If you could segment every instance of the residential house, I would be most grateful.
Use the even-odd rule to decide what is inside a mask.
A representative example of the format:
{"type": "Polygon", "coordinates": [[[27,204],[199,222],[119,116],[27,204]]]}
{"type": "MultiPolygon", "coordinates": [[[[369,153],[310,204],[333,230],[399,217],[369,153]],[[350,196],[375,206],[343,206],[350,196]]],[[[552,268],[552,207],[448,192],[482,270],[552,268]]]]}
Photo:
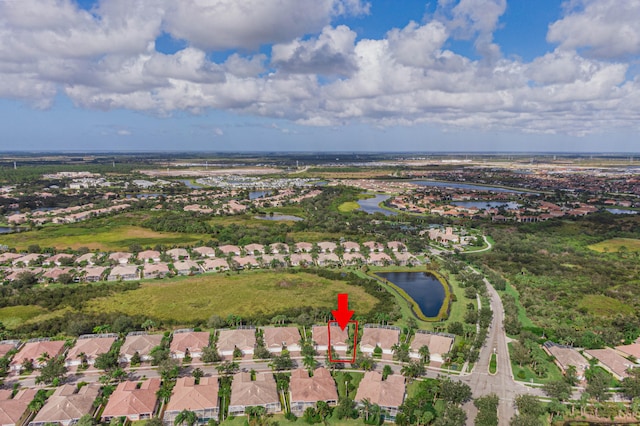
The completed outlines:
{"type": "Polygon", "coordinates": [[[205,271],[206,272],[221,271],[225,271],[229,270],[229,265],[226,259],[205,259],[202,266],[205,271]]]}
{"type": "Polygon", "coordinates": [[[435,364],[438,366],[444,363],[443,354],[449,353],[453,345],[455,336],[451,335],[439,334],[429,332],[417,331],[410,347],[410,357],[413,358],[419,359],[420,357],[419,351],[422,346],[427,346],[429,350],[431,363],[435,364]]]}
{"type": "Polygon", "coordinates": [[[387,243],[387,247],[393,251],[395,253],[399,253],[406,252],[407,248],[404,244],[398,241],[392,241],[387,243]]]}
{"type": "Polygon", "coordinates": [[[29,416],[30,412],[28,408],[29,403],[34,399],[37,389],[33,388],[25,388],[20,390],[12,397],[12,389],[4,389],[0,390],[0,426],[22,426],[29,416]]]}
{"type": "Polygon", "coordinates": [[[150,378],[141,382],[127,381],[119,383],[116,389],[111,395],[101,417],[102,422],[108,423],[115,417],[126,417],[129,421],[134,421],[150,419],[157,409],[158,401],[156,393],[160,388],[161,379],[157,378],[150,378]]]}
{"type": "Polygon", "coordinates": [[[88,266],[83,269],[81,274],[84,281],[89,282],[94,282],[101,281],[106,270],[106,267],[96,266],[88,266]]]}
{"type": "Polygon", "coordinates": [[[362,244],[363,246],[368,247],[371,253],[378,252],[383,252],[385,248],[384,244],[378,242],[372,241],[367,241],[362,244]]]}
{"type": "Polygon", "coordinates": [[[263,245],[259,244],[249,244],[244,247],[245,251],[248,256],[255,255],[261,255],[265,253],[265,249],[263,245]]]}
{"type": "Polygon", "coordinates": [[[75,259],[75,263],[76,265],[80,265],[84,264],[85,261],[87,265],[93,265],[95,262],[96,253],[87,253],[80,256],[75,259]]]}
{"type": "Polygon", "coordinates": [[[219,331],[219,334],[217,344],[217,348],[221,356],[229,358],[233,356],[233,353],[236,347],[241,350],[244,356],[253,356],[254,350],[256,344],[255,329],[225,329],[219,331]]]}
{"type": "Polygon", "coordinates": [[[317,243],[317,244],[321,253],[332,253],[336,250],[337,246],[337,244],[332,242],[328,242],[324,241],[326,242],[321,242],[317,243]]]}
{"type": "Polygon", "coordinates": [[[55,389],[55,390],[34,418],[29,424],[29,426],[43,426],[52,424],[66,426],[74,425],[83,416],[87,414],[92,414],[95,410],[93,404],[99,394],[101,386],[99,383],[91,383],[85,385],[78,389],[78,385],[66,384],[55,389]]]}
{"type": "Polygon", "coordinates": [[[202,271],[197,263],[191,260],[186,260],[182,261],[177,261],[173,263],[174,268],[179,275],[192,275],[201,273],[202,271]]]}
{"type": "Polygon", "coordinates": [[[341,243],[345,253],[356,253],[360,251],[360,246],[358,243],[350,241],[346,241],[341,243]]]}
{"type": "Polygon", "coordinates": [[[138,270],[136,265],[118,265],[111,269],[107,278],[108,281],[117,281],[121,280],[126,281],[139,279],[138,270]]]}
{"type": "Polygon", "coordinates": [[[193,251],[202,257],[211,258],[215,257],[215,249],[205,246],[201,246],[203,247],[197,247],[193,249],[193,251]]]}
{"type": "Polygon", "coordinates": [[[283,243],[274,243],[270,245],[270,249],[272,254],[285,254],[289,253],[289,246],[283,243]]]}
{"type": "Polygon", "coordinates": [[[210,332],[196,332],[187,328],[186,330],[178,330],[174,331],[172,341],[170,345],[171,356],[178,359],[183,359],[188,353],[191,358],[200,358],[202,354],[202,348],[209,346],[210,332]]]}
{"type": "Polygon", "coordinates": [[[312,265],[313,263],[313,259],[311,255],[307,253],[294,253],[290,255],[290,262],[291,266],[303,266],[312,265]]]}
{"type": "Polygon", "coordinates": [[[314,407],[318,401],[324,401],[331,405],[336,405],[338,400],[336,384],[329,371],[322,366],[314,371],[312,378],[305,369],[297,369],[292,372],[289,385],[291,411],[299,416],[305,411],[307,407],[314,407]]]}
{"type": "Polygon", "coordinates": [[[255,406],[260,406],[265,408],[268,414],[281,411],[281,406],[275,380],[272,373],[255,373],[255,380],[252,380],[252,375],[248,372],[241,372],[234,375],[231,388],[231,396],[229,406],[229,415],[239,416],[245,413],[246,407],[255,406]]]}
{"type": "Polygon", "coordinates": [[[286,266],[287,262],[284,255],[278,254],[272,255],[268,255],[266,254],[262,256],[261,266],[263,267],[286,266]]]}
{"type": "Polygon", "coordinates": [[[58,267],[53,267],[55,268],[45,270],[41,277],[41,281],[46,282],[55,282],[59,281],[59,280],[62,275],[73,275],[72,268],[58,267]]]}
{"type": "Polygon", "coordinates": [[[122,265],[124,265],[128,263],[132,256],[132,254],[131,253],[123,252],[116,252],[109,254],[108,259],[111,261],[116,262],[122,265]]]}
{"type": "Polygon", "coordinates": [[[4,341],[0,341],[0,358],[3,357],[7,356],[8,353],[19,348],[21,343],[19,340],[2,340],[4,341]]]}
{"type": "Polygon", "coordinates": [[[240,256],[241,252],[241,251],[240,247],[233,245],[223,245],[218,247],[218,248],[225,256],[230,255],[240,256]]]}
{"type": "Polygon", "coordinates": [[[627,370],[630,368],[639,367],[639,366],[623,357],[611,348],[607,347],[603,349],[584,350],[584,355],[590,358],[596,358],[604,369],[608,371],[618,380],[622,380],[628,376],[627,370]]]}
{"type": "Polygon", "coordinates": [[[165,263],[145,263],[142,270],[142,274],[143,278],[147,279],[158,278],[164,278],[169,272],[169,266],[165,263]]]}
{"type": "Polygon", "coordinates": [[[316,352],[327,352],[330,343],[335,351],[345,353],[348,348],[348,341],[349,337],[347,327],[343,331],[338,325],[333,324],[329,325],[314,325],[312,328],[312,338],[315,343],[316,352]],[[329,344],[329,327],[330,327],[331,341],[329,344]]]}
{"type": "Polygon", "coordinates": [[[151,359],[150,354],[152,349],[161,344],[162,339],[162,335],[158,334],[147,334],[143,332],[133,332],[128,334],[123,344],[120,349],[120,356],[119,361],[129,363],[136,352],[137,352],[143,362],[151,359]]]}
{"type": "Polygon", "coordinates": [[[69,259],[69,260],[73,259],[73,255],[64,253],[60,253],[50,257],[44,261],[43,260],[43,265],[52,265],[61,266],[63,265],[61,264],[66,262],[62,259],[69,259]]]}
{"type": "Polygon", "coordinates": [[[379,266],[385,266],[393,264],[393,260],[390,256],[383,252],[371,252],[369,255],[368,263],[372,265],[379,266]]]}
{"type": "Polygon", "coordinates": [[[361,380],[356,394],[355,401],[361,405],[363,400],[367,400],[372,404],[377,404],[385,414],[385,420],[395,420],[399,406],[403,403],[406,389],[404,376],[394,374],[387,376],[386,380],[382,380],[382,373],[375,371],[369,371],[364,374],[363,380],[361,380]]]}
{"type": "Polygon", "coordinates": [[[23,362],[26,360],[32,360],[35,368],[41,368],[46,361],[40,361],[39,359],[45,354],[52,358],[60,355],[64,352],[65,341],[60,340],[52,341],[48,339],[33,339],[26,343],[13,358],[10,364],[11,371],[17,372],[21,371],[23,362]]]}
{"type": "Polygon", "coordinates": [[[632,343],[634,344],[617,346],[615,348],[623,357],[630,358],[635,358],[636,360],[640,360],[640,343],[632,343]]]}
{"type": "Polygon", "coordinates": [[[177,415],[184,410],[191,411],[197,415],[198,419],[198,424],[206,424],[211,420],[218,420],[219,412],[218,396],[219,386],[217,377],[202,377],[197,385],[194,377],[180,377],[177,380],[166,408],[163,419],[165,425],[174,426],[174,422],[177,415]]]}
{"type": "Polygon", "coordinates": [[[47,256],[37,253],[30,253],[14,259],[11,265],[15,267],[21,264],[25,266],[30,266],[31,262],[37,263],[46,260],[47,256]]]}
{"type": "Polygon", "coordinates": [[[263,329],[263,337],[266,347],[269,352],[278,354],[282,352],[282,350],[286,348],[290,352],[300,352],[301,350],[300,344],[301,336],[297,327],[290,326],[292,327],[267,327],[263,329]]]}
{"type": "Polygon", "coordinates": [[[68,351],[65,363],[67,367],[76,366],[81,364],[81,355],[85,355],[88,365],[93,365],[98,355],[109,352],[113,344],[117,339],[117,334],[90,334],[86,335],[81,335],[76,342],[76,344],[68,351]]]}
{"type": "Polygon", "coordinates": [[[294,252],[297,253],[309,253],[311,252],[313,248],[313,244],[312,243],[304,242],[299,242],[294,245],[294,252]]]}
{"type": "Polygon", "coordinates": [[[372,354],[377,346],[382,349],[382,353],[388,355],[392,355],[393,353],[392,347],[399,343],[400,332],[399,328],[390,326],[384,327],[378,327],[370,325],[365,325],[360,343],[360,350],[366,354],[372,354]]]}
{"type": "Polygon", "coordinates": [[[244,269],[259,268],[260,266],[260,262],[254,257],[248,256],[244,257],[238,256],[236,256],[232,258],[232,262],[236,262],[235,263],[239,269],[244,269]]]}
{"type": "Polygon", "coordinates": [[[20,258],[24,256],[23,254],[7,252],[0,254],[0,265],[5,264],[9,264],[13,262],[15,260],[20,258]]]}
{"type": "Polygon", "coordinates": [[[345,252],[342,257],[343,257],[343,263],[346,265],[356,265],[366,263],[366,260],[363,255],[357,252],[345,252]]]}
{"type": "Polygon", "coordinates": [[[154,262],[160,262],[161,260],[160,256],[161,256],[160,252],[155,250],[146,250],[138,253],[137,258],[140,262],[141,261],[145,263],[154,262]]]}
{"type": "Polygon", "coordinates": [[[321,253],[318,255],[317,262],[318,266],[325,266],[338,265],[340,264],[340,260],[338,256],[334,253],[321,253]]]}
{"type": "Polygon", "coordinates": [[[166,254],[171,257],[174,261],[184,260],[188,260],[189,259],[189,255],[186,249],[182,248],[175,248],[166,251],[166,254]]]}
{"type": "Polygon", "coordinates": [[[558,344],[548,341],[544,343],[543,348],[548,354],[554,357],[554,361],[565,374],[570,365],[576,367],[576,375],[579,380],[584,380],[585,370],[589,367],[589,363],[575,348],[558,344]]]}

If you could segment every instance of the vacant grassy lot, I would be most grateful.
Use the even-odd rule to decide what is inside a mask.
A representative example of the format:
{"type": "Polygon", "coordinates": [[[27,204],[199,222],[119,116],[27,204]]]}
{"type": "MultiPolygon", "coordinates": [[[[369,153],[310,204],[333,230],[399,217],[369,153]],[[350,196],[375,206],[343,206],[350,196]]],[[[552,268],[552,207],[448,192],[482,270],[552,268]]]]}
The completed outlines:
{"type": "Polygon", "coordinates": [[[343,203],[338,206],[338,211],[345,213],[346,212],[350,212],[356,210],[360,207],[358,203],[358,202],[353,201],[349,201],[343,203]]]}
{"type": "Polygon", "coordinates": [[[93,300],[87,303],[86,311],[95,312],[120,312],[133,315],[143,315],[153,318],[181,323],[190,323],[201,320],[205,320],[214,314],[224,317],[230,314],[248,316],[258,313],[270,314],[288,309],[308,306],[332,308],[336,306],[338,293],[349,292],[350,309],[355,309],[356,314],[369,312],[377,300],[359,287],[351,286],[341,281],[333,281],[305,273],[294,274],[270,272],[246,272],[241,274],[227,276],[210,274],[167,281],[151,281],[143,284],[140,289],[93,300]]]}
{"type": "Polygon", "coordinates": [[[36,317],[46,312],[46,311],[43,307],[29,305],[31,306],[12,306],[0,308],[0,321],[8,328],[12,328],[28,320],[36,317]]]}
{"type": "Polygon", "coordinates": [[[615,238],[606,240],[596,244],[589,245],[588,248],[595,251],[602,252],[618,252],[622,247],[626,247],[626,251],[640,251],[640,239],[622,238],[615,238]]]}
{"type": "Polygon", "coordinates": [[[616,299],[602,295],[586,295],[579,304],[578,308],[583,308],[594,315],[601,316],[613,316],[617,314],[634,314],[634,308],[616,299]]]}
{"type": "Polygon", "coordinates": [[[159,232],[137,226],[125,225],[118,223],[111,224],[104,220],[65,225],[51,225],[38,230],[11,234],[3,236],[3,244],[22,250],[26,249],[29,245],[36,244],[42,247],[53,247],[59,249],[87,247],[91,249],[106,250],[127,250],[132,244],[139,244],[144,247],[158,244],[167,245],[179,245],[192,244],[200,240],[208,240],[208,235],[159,232]]]}

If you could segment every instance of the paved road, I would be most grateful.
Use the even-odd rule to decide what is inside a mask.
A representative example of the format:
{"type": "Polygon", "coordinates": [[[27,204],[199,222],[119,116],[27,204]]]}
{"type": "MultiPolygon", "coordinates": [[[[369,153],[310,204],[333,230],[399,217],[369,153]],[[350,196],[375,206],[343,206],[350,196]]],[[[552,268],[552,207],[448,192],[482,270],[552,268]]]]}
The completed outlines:
{"type": "MultiPolygon", "coordinates": [[[[538,396],[544,395],[540,389],[526,386],[514,380],[509,357],[506,334],[503,329],[504,309],[499,294],[485,277],[484,281],[486,285],[493,316],[485,345],[481,349],[478,361],[475,365],[472,374],[459,379],[468,383],[472,390],[474,398],[488,394],[495,393],[500,399],[498,410],[499,425],[508,425],[510,419],[515,413],[515,397],[520,394],[530,394],[538,396]],[[489,374],[489,365],[492,352],[496,353],[498,369],[495,375],[489,374]]],[[[464,406],[468,416],[467,424],[472,426],[477,412],[471,401],[464,406]]]]}

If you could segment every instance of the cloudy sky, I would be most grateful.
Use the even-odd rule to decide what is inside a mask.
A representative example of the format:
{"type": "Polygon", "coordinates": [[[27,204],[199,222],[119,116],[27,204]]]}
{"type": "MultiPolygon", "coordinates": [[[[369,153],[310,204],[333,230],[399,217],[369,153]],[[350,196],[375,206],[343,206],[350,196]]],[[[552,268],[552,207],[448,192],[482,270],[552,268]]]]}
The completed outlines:
{"type": "Polygon", "coordinates": [[[639,152],[640,108],[640,0],[178,0],[0,0],[0,150],[80,150],[321,151],[524,151],[639,152]]]}

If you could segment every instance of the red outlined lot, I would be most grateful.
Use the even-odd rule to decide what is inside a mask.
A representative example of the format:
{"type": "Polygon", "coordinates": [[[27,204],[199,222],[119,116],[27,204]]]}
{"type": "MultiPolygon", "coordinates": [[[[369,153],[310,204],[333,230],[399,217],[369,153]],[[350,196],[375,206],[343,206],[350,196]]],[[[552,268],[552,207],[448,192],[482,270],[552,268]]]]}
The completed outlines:
{"type": "Polygon", "coordinates": [[[338,321],[330,320],[327,325],[328,329],[328,347],[327,351],[328,353],[329,361],[333,363],[355,363],[356,359],[356,353],[358,330],[358,321],[352,320],[347,323],[351,324],[355,324],[355,328],[352,351],[352,358],[346,359],[333,359],[331,351],[331,324],[333,323],[338,324],[338,321]]]}

